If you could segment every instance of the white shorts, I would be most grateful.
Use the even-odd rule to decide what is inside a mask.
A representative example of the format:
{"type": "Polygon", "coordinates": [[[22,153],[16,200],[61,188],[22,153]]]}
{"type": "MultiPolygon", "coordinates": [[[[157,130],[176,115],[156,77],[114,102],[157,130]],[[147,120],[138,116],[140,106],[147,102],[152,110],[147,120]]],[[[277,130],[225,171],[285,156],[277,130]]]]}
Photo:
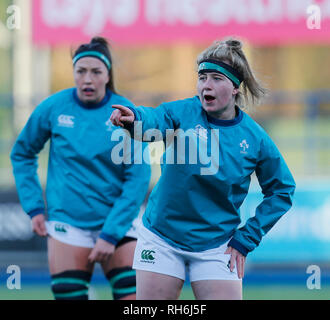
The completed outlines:
{"type": "MultiPolygon", "coordinates": [[[[91,230],[81,229],[62,222],[56,221],[47,221],[46,224],[48,235],[59,241],[70,245],[88,248],[94,248],[96,242],[102,230],[91,230]]],[[[133,222],[131,227],[126,234],[125,237],[137,238],[136,226],[139,218],[136,218],[133,222]]]]}
{"type": "Polygon", "coordinates": [[[175,277],[184,280],[188,274],[190,282],[205,280],[242,280],[238,278],[236,267],[232,273],[229,268],[230,254],[224,254],[227,248],[227,242],[219,247],[199,252],[191,252],[182,250],[178,248],[174,248],[158,236],[146,228],[141,223],[138,229],[138,239],[134,257],[133,265],[133,269],[155,272],[175,277]]]}

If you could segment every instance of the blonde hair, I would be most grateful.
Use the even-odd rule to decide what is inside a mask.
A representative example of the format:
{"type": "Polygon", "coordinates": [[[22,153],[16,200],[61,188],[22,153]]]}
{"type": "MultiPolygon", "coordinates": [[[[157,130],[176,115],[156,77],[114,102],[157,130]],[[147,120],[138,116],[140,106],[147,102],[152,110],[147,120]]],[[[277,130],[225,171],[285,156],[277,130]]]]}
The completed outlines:
{"type": "Polygon", "coordinates": [[[231,37],[220,41],[216,41],[199,55],[197,59],[197,66],[205,59],[217,59],[230,65],[242,75],[243,81],[239,91],[235,98],[235,102],[240,106],[244,105],[245,106],[254,105],[258,104],[267,93],[267,89],[259,82],[254,74],[242,49],[244,44],[239,40],[231,37]]]}

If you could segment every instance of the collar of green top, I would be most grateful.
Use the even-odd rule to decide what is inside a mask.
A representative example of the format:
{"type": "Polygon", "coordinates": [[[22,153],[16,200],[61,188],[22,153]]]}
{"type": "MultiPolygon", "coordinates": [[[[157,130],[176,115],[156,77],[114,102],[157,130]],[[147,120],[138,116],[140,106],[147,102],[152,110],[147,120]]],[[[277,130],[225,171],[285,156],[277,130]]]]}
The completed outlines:
{"type": "Polygon", "coordinates": [[[201,61],[200,65],[199,63],[198,73],[211,72],[216,72],[220,73],[224,75],[230,80],[231,80],[235,87],[238,89],[243,80],[243,76],[234,68],[227,64],[218,60],[212,59],[207,59],[202,61],[201,61]]]}

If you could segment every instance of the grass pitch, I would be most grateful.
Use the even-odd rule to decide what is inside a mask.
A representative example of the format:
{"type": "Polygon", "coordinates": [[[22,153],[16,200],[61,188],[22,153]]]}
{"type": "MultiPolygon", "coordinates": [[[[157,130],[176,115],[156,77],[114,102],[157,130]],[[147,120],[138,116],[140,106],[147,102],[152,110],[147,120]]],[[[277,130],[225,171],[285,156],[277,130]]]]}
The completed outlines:
{"type": "MultiPolygon", "coordinates": [[[[330,300],[330,285],[324,286],[319,289],[309,290],[306,286],[286,285],[279,284],[277,285],[250,285],[244,287],[243,296],[244,300],[330,300]]],[[[21,289],[16,289],[10,290],[2,286],[0,289],[0,300],[53,300],[53,297],[50,288],[45,285],[30,285],[22,285],[21,289]]],[[[97,285],[99,284],[90,286],[90,298],[93,300],[112,300],[112,295],[108,285],[97,285]]],[[[189,286],[184,288],[180,297],[181,300],[194,300],[194,296],[189,286]]]]}

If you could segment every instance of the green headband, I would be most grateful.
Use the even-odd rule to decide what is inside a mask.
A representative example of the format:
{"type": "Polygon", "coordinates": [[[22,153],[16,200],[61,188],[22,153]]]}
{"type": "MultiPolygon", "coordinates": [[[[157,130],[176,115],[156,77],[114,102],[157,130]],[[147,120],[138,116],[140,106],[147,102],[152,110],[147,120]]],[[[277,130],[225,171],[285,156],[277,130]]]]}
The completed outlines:
{"type": "Polygon", "coordinates": [[[241,82],[238,78],[229,71],[223,67],[217,64],[210,62],[201,62],[199,66],[198,73],[205,71],[215,71],[225,75],[228,78],[237,86],[237,89],[240,86],[241,82]]]}
{"type": "Polygon", "coordinates": [[[111,68],[111,64],[108,58],[103,54],[97,51],[86,51],[76,55],[73,59],[73,65],[75,65],[78,60],[84,57],[94,57],[100,59],[107,67],[109,71],[111,68]]]}

